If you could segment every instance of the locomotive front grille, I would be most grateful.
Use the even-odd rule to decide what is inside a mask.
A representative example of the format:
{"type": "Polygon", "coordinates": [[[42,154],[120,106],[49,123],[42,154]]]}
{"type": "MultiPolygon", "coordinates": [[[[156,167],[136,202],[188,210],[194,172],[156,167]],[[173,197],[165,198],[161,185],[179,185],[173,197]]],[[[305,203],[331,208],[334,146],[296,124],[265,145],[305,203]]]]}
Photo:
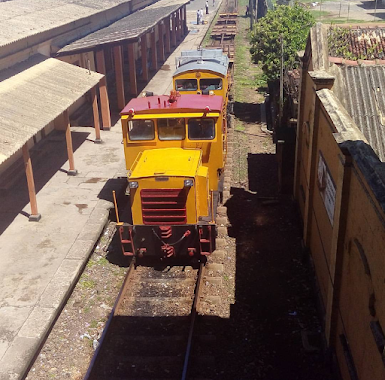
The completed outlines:
{"type": "Polygon", "coordinates": [[[141,200],[143,224],[148,225],[186,224],[187,219],[186,214],[186,203],[187,195],[185,189],[142,189],[140,193],[141,200]]]}

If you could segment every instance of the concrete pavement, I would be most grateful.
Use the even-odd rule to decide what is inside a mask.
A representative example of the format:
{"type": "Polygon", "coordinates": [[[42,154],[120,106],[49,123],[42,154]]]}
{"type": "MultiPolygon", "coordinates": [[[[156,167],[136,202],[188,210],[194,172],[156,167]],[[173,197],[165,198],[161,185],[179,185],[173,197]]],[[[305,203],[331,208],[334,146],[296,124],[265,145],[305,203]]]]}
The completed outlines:
{"type": "MultiPolygon", "coordinates": [[[[37,200],[42,219],[37,223],[28,222],[28,193],[25,178],[21,178],[6,195],[1,195],[0,204],[0,380],[11,380],[23,378],[70,294],[108,220],[110,209],[114,206],[111,199],[112,189],[119,190],[125,186],[125,170],[120,121],[110,131],[102,133],[103,144],[93,144],[94,131],[90,127],[72,127],[75,163],[79,175],[72,177],[67,175],[68,165],[64,133],[54,132],[35,146],[34,173],[37,191],[37,200]]],[[[190,32],[169,58],[145,89],[157,94],[168,93],[172,85],[172,76],[175,66],[175,58],[183,50],[193,49],[199,46],[210,23],[196,26],[196,9],[204,8],[205,0],[195,0],[187,6],[187,19],[190,32]]],[[[211,1],[209,16],[204,19],[210,21],[214,15],[211,1]]],[[[216,1],[215,10],[221,2],[216,1]]]]}

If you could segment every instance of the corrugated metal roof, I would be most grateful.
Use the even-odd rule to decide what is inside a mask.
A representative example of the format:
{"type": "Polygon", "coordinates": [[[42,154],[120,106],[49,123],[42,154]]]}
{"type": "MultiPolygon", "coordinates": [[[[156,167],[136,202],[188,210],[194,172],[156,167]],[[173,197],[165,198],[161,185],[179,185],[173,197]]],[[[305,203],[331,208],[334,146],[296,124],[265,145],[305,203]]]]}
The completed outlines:
{"type": "Polygon", "coordinates": [[[0,125],[0,164],[13,155],[30,139],[78,100],[82,96],[93,87],[98,84],[103,75],[72,65],[63,62],[59,60],[38,55],[29,60],[4,71],[0,73],[0,125]]]}
{"type": "Polygon", "coordinates": [[[177,74],[183,73],[194,70],[205,70],[210,71],[221,74],[221,75],[225,76],[227,72],[227,68],[222,65],[215,62],[207,61],[203,61],[199,62],[191,62],[183,65],[177,68],[173,75],[174,76],[179,75],[177,74]]]}
{"type": "Polygon", "coordinates": [[[0,2],[0,47],[5,46],[21,39],[73,22],[116,6],[123,3],[128,3],[128,0],[27,0],[14,0],[7,2],[0,2]]]}
{"type": "Polygon", "coordinates": [[[125,17],[106,27],[90,34],[72,43],[67,45],[58,51],[58,55],[72,54],[73,52],[88,51],[105,44],[116,43],[121,41],[136,40],[143,34],[155,26],[159,22],[170,15],[189,2],[189,0],[161,0],[156,3],[125,17]]]}
{"type": "Polygon", "coordinates": [[[203,69],[219,73],[226,75],[228,69],[229,63],[229,59],[227,55],[224,55],[222,49],[202,49],[198,50],[190,50],[181,52],[181,56],[176,58],[176,65],[177,69],[174,74],[174,76],[191,70],[199,69],[203,69]]]}
{"type": "Polygon", "coordinates": [[[374,65],[376,66],[346,66],[341,68],[342,75],[344,79],[344,87],[341,92],[345,98],[344,100],[347,109],[357,126],[365,136],[371,146],[383,163],[385,160],[385,66],[374,65]]]}

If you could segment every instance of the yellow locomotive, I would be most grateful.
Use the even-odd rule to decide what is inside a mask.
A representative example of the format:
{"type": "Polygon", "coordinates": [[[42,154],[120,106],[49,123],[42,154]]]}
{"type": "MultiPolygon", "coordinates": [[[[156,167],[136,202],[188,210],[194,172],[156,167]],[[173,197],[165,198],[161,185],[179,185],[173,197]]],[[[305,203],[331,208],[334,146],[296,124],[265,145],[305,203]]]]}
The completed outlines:
{"type": "MultiPolygon", "coordinates": [[[[130,197],[131,215],[118,225],[123,253],[132,256],[145,257],[149,256],[170,257],[187,256],[199,258],[210,254],[215,248],[216,227],[215,222],[216,208],[222,192],[222,177],[226,156],[226,134],[227,74],[222,70],[218,75],[226,74],[220,77],[221,88],[202,90],[203,82],[198,82],[197,92],[172,91],[170,96],[151,96],[132,99],[121,112],[121,117],[126,165],[128,172],[128,186],[130,197]]],[[[182,74],[185,81],[187,74],[177,70],[173,80],[177,87],[182,74]]],[[[213,81],[215,76],[209,76],[213,81]]]]}

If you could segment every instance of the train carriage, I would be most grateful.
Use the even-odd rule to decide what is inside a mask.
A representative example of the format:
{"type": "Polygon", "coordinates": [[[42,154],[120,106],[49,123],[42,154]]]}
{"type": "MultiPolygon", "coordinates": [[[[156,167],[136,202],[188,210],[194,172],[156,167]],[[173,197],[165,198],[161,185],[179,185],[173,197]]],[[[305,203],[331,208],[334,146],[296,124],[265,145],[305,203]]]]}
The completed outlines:
{"type": "Polygon", "coordinates": [[[181,94],[215,94],[223,97],[224,101],[224,112],[226,112],[228,99],[229,90],[231,85],[231,75],[228,56],[224,54],[221,49],[202,49],[198,50],[181,51],[181,56],[176,58],[176,70],[173,75],[173,88],[181,94]]]}
{"type": "Polygon", "coordinates": [[[132,99],[121,113],[124,146],[130,196],[132,220],[120,224],[119,229],[124,255],[151,256],[155,255],[163,257],[185,256],[198,257],[210,254],[214,249],[216,233],[215,222],[216,206],[220,191],[220,182],[225,160],[224,138],[226,131],[223,126],[223,97],[215,95],[180,95],[173,91],[171,96],[154,96],[132,99]]]}

